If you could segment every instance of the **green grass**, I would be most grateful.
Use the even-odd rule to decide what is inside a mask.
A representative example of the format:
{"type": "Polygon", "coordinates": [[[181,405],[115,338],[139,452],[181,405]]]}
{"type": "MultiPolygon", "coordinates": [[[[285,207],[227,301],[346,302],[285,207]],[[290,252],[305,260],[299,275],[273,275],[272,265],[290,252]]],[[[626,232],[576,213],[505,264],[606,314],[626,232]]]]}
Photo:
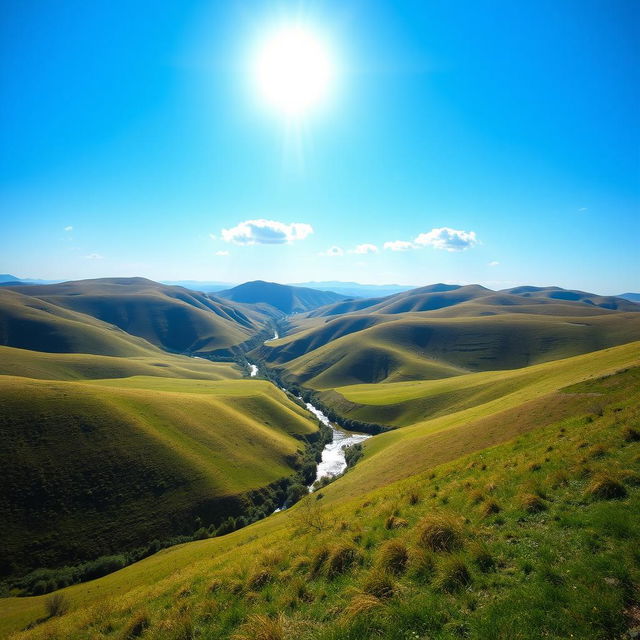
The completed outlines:
{"type": "Polygon", "coordinates": [[[30,569],[81,561],[143,545],[156,538],[163,540],[197,530],[197,523],[218,525],[228,516],[242,515],[247,507],[242,498],[295,473],[305,446],[301,438],[314,435],[318,429],[308,414],[267,381],[239,380],[213,381],[140,377],[86,382],[67,382],[0,376],[0,432],[3,444],[0,456],[3,480],[0,496],[0,518],[3,523],[2,550],[2,573],[17,575],[30,569]]]}
{"type": "MultiPolygon", "coordinates": [[[[640,369],[636,366],[606,378],[593,378],[561,389],[561,395],[599,399],[596,407],[574,405],[571,414],[503,443],[423,470],[403,469],[403,475],[386,486],[372,489],[361,474],[358,492],[342,492],[349,477],[357,478],[366,460],[326,489],[321,501],[314,496],[291,509],[228,536],[169,549],[108,577],[62,590],[71,612],[42,622],[15,638],[123,638],[137,624],[147,638],[296,638],[314,640],[437,638],[506,639],[568,638],[601,639],[624,636],[632,621],[626,616],[637,603],[640,580],[640,523],[634,515],[640,511],[640,442],[629,440],[626,429],[640,426],[640,369]],[[621,497],[607,498],[593,493],[592,485],[606,477],[625,488],[621,497]],[[540,506],[531,510],[532,495],[540,506]]],[[[0,602],[2,631],[16,630],[45,615],[45,598],[13,599],[0,602]]],[[[603,355],[603,368],[614,368],[612,353],[603,355]]],[[[468,423],[458,414],[456,425],[462,429],[468,423]]]]}
{"type": "Polygon", "coordinates": [[[152,355],[124,357],[105,356],[79,353],[50,353],[0,346],[0,375],[20,376],[30,378],[58,380],[83,380],[101,378],[123,378],[129,376],[149,376],[169,378],[182,378],[216,380],[242,377],[242,371],[234,363],[211,362],[206,360],[168,354],[151,348],[152,355]]]}

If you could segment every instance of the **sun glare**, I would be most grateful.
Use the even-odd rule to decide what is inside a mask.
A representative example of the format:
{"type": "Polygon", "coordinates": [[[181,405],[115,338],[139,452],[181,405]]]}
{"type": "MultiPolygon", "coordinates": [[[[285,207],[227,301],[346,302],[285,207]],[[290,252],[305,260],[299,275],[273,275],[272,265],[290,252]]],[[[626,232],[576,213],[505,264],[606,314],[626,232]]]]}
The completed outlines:
{"type": "Polygon", "coordinates": [[[270,108],[288,118],[298,118],[324,102],[329,95],[334,77],[334,65],[327,45],[312,31],[302,26],[297,25],[281,27],[265,38],[257,50],[254,62],[254,75],[257,89],[263,102],[270,108]]]}

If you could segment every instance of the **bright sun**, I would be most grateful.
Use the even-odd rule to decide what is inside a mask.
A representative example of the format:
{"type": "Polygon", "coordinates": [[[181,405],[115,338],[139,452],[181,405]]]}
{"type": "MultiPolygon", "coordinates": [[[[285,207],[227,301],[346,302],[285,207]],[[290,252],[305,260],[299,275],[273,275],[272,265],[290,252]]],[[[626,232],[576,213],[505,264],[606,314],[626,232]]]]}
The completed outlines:
{"type": "Polygon", "coordinates": [[[266,105],[288,118],[298,118],[325,101],[329,94],[334,77],[334,66],[328,48],[322,40],[307,28],[298,25],[282,27],[270,34],[259,46],[254,61],[254,75],[258,91],[266,105]]]}

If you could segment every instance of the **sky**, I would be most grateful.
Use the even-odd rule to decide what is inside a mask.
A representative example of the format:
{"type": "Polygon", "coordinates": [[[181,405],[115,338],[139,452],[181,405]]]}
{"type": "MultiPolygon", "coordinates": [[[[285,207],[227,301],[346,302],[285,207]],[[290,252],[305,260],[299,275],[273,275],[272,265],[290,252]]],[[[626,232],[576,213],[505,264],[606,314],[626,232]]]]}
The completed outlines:
{"type": "Polygon", "coordinates": [[[243,281],[257,279],[285,282],[336,280],[383,284],[478,283],[497,289],[523,284],[562,286],[605,294],[640,291],[640,5],[636,0],[408,1],[245,2],[77,0],[2,0],[0,56],[0,271],[25,278],[70,279],[139,275],[157,280],[243,281]],[[331,80],[324,99],[295,117],[277,110],[256,87],[256,63],[269,37],[293,26],[313,35],[331,62],[331,80]]]}

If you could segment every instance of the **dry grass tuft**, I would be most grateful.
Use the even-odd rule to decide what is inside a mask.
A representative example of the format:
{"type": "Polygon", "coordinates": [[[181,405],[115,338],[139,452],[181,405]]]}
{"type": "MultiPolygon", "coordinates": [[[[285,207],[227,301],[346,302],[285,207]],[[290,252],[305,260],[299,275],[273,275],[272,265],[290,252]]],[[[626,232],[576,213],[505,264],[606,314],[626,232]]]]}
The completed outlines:
{"type": "Polygon", "coordinates": [[[362,587],[364,592],[381,600],[391,598],[395,592],[395,584],[391,576],[385,571],[379,568],[376,568],[369,572],[365,578],[362,587]]]}
{"type": "Polygon", "coordinates": [[[288,636],[287,622],[285,617],[280,615],[276,618],[271,618],[265,615],[255,614],[249,617],[236,633],[232,636],[233,640],[285,640],[288,636]]]}
{"type": "Polygon", "coordinates": [[[630,442],[636,442],[640,441],[640,430],[636,429],[637,428],[627,426],[623,429],[622,434],[625,441],[630,442]]]}
{"type": "Polygon", "coordinates": [[[408,503],[411,505],[415,505],[419,503],[420,501],[420,494],[417,490],[413,490],[409,492],[408,499],[408,503]]]}
{"type": "Polygon", "coordinates": [[[269,570],[265,569],[257,569],[248,577],[247,582],[247,587],[249,590],[258,591],[265,587],[267,584],[273,580],[273,574],[269,570]]]}
{"type": "Polygon", "coordinates": [[[406,545],[400,540],[393,539],[388,541],[382,545],[378,554],[378,563],[380,567],[396,575],[400,575],[405,571],[409,558],[409,554],[406,545]]]}
{"type": "Polygon", "coordinates": [[[148,612],[146,609],[142,609],[135,614],[124,628],[122,636],[125,639],[129,639],[136,638],[142,635],[146,629],[150,626],[150,617],[148,612]]]}
{"type": "Polygon", "coordinates": [[[380,599],[373,595],[365,593],[357,593],[351,600],[344,611],[344,616],[347,620],[351,620],[363,615],[367,614],[383,606],[383,604],[380,599]]]}
{"type": "Polygon", "coordinates": [[[500,513],[501,509],[500,505],[493,499],[489,499],[483,504],[482,509],[482,514],[486,517],[500,513]]]}
{"type": "Polygon", "coordinates": [[[459,524],[456,520],[449,516],[437,514],[432,514],[423,518],[417,525],[418,533],[418,540],[421,545],[432,551],[441,552],[450,552],[462,548],[463,544],[462,530],[459,524]]]}
{"type": "Polygon", "coordinates": [[[526,493],[521,495],[519,499],[521,505],[523,509],[529,513],[538,513],[543,511],[547,509],[547,506],[543,500],[539,496],[532,493],[526,493]]]}
{"type": "Polygon", "coordinates": [[[493,570],[496,565],[496,561],[486,545],[481,543],[476,543],[471,550],[471,558],[474,565],[481,571],[485,573],[493,570]]]}
{"type": "Polygon", "coordinates": [[[603,444],[599,444],[592,446],[588,453],[589,457],[593,459],[603,458],[608,452],[607,448],[603,444]]]}
{"type": "Polygon", "coordinates": [[[479,504],[483,501],[484,497],[484,495],[482,491],[478,489],[476,489],[469,494],[470,499],[473,505],[474,504],[479,504]]]}
{"type": "Polygon", "coordinates": [[[594,478],[593,480],[587,488],[587,493],[595,498],[602,499],[613,499],[626,497],[627,493],[626,489],[620,481],[609,474],[604,472],[594,478]]]}
{"type": "Polygon", "coordinates": [[[405,527],[409,524],[406,519],[400,518],[394,515],[391,515],[386,519],[385,524],[385,528],[389,530],[399,528],[405,527]]]}
{"type": "Polygon", "coordinates": [[[325,569],[328,577],[333,577],[346,572],[359,562],[361,558],[359,550],[354,545],[346,544],[339,544],[331,548],[325,563],[325,569]]]}
{"type": "Polygon", "coordinates": [[[424,583],[430,582],[434,575],[436,566],[434,554],[433,552],[422,549],[413,549],[410,555],[409,561],[410,573],[418,580],[424,583]]]}

